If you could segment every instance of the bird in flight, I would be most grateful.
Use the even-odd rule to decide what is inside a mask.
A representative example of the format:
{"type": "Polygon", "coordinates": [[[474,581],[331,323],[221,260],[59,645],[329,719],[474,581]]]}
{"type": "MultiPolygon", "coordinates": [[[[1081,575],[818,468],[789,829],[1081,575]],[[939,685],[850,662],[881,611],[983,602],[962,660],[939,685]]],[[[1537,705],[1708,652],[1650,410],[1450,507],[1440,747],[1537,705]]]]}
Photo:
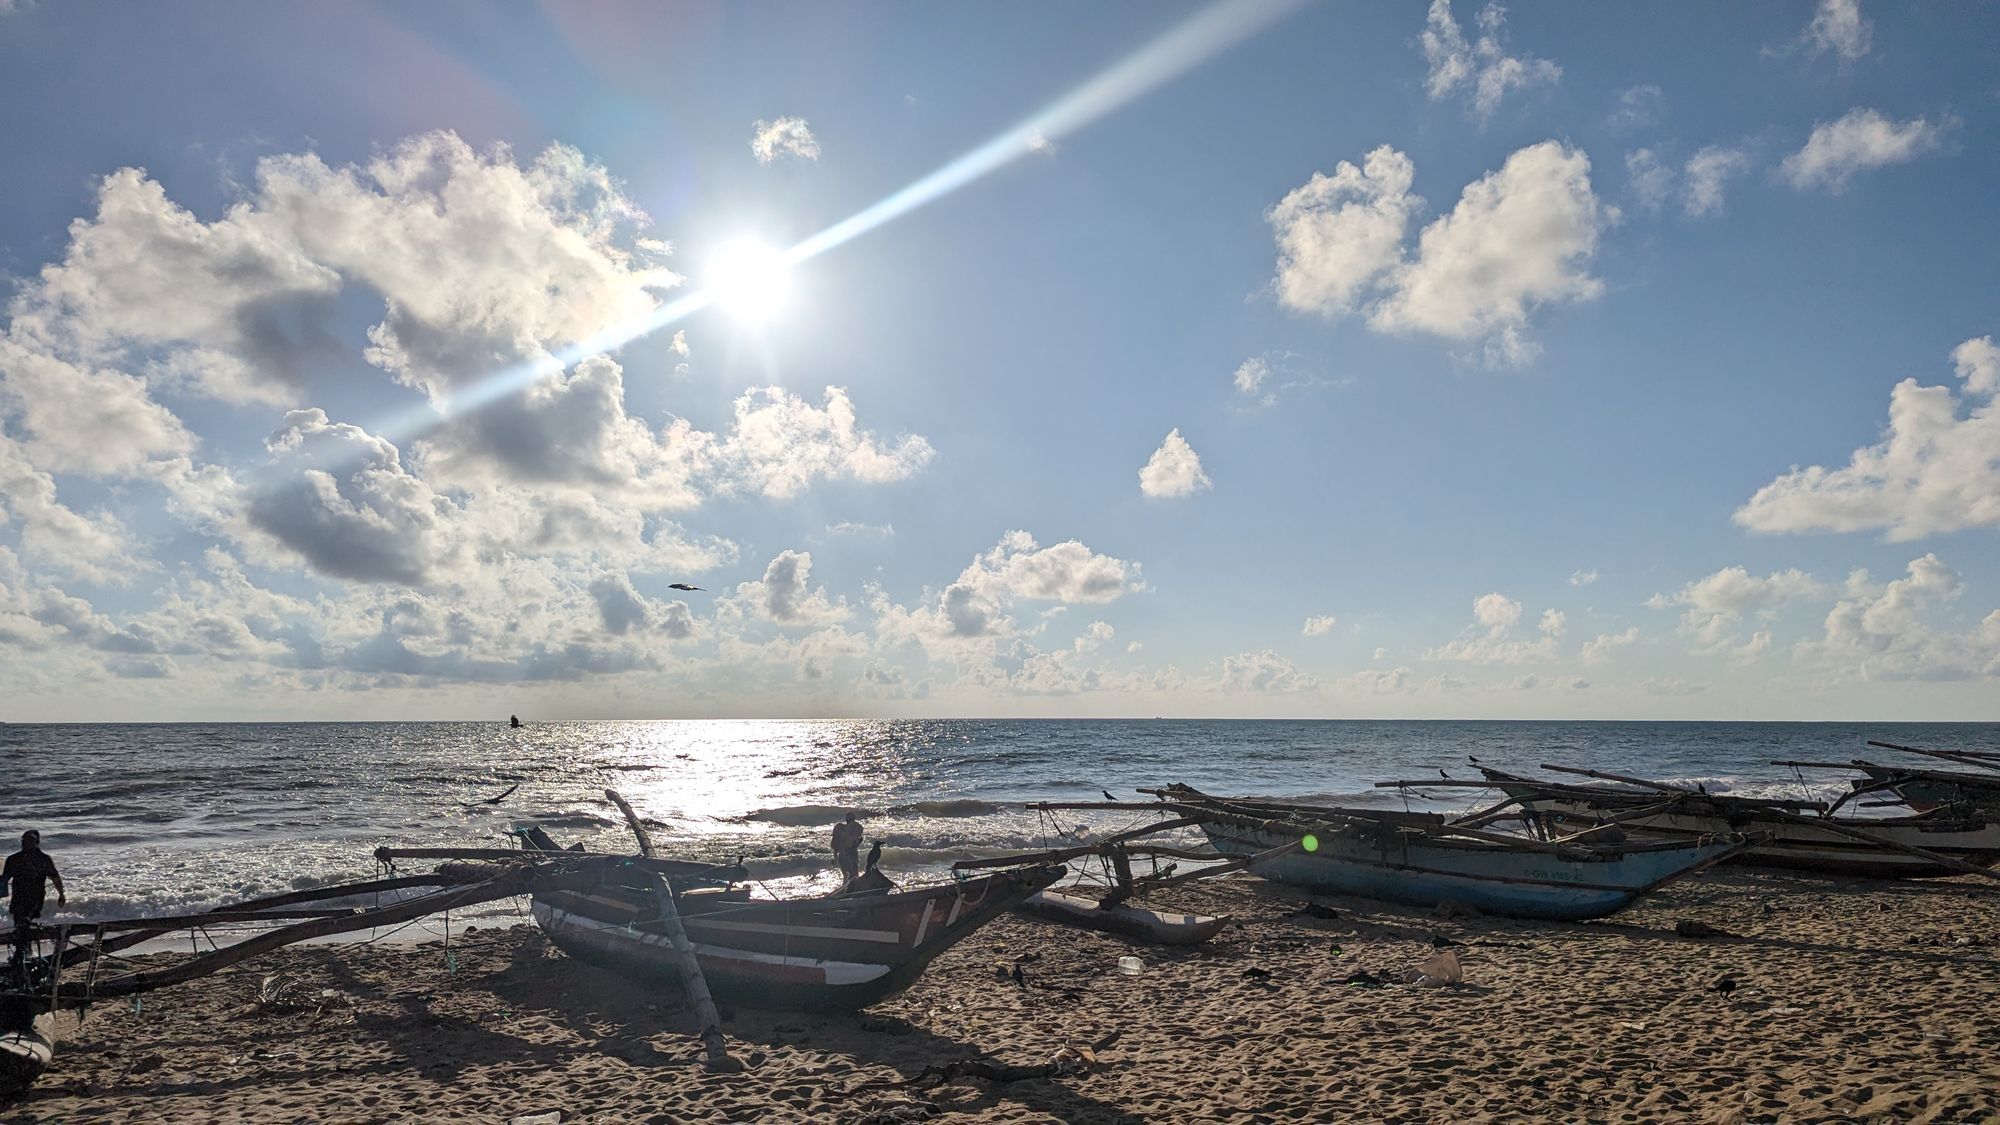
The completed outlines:
{"type": "Polygon", "coordinates": [[[669,584],[668,588],[674,590],[691,592],[702,591],[703,588],[684,583],[677,583],[669,584]]]}

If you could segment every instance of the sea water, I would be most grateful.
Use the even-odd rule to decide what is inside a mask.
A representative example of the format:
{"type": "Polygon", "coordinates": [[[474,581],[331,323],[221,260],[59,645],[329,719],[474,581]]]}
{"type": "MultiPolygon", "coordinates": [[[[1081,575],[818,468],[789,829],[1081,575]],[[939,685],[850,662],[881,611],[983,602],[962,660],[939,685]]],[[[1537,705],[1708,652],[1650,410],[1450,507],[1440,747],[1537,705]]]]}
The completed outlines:
{"type": "Polygon", "coordinates": [[[1782,770],[1771,759],[1897,759],[1866,740],[2000,751],[2000,724],[1881,724],[1372,721],[831,720],[827,721],[656,721],[496,722],[0,726],[0,843],[34,826],[68,881],[70,908],[55,919],[186,912],[241,898],[374,876],[377,845],[507,847],[512,825],[537,822],[560,841],[598,850],[630,851],[628,828],[602,791],[617,788],[637,808],[664,854],[719,861],[741,858],[772,893],[829,890],[837,878],[828,844],[831,826],[852,808],[864,818],[867,841],[883,841],[883,868],[897,879],[939,875],[955,860],[1054,845],[1081,821],[1103,829],[1141,821],[1140,812],[1030,812],[1027,801],[1144,801],[1137,788],[1183,782],[1213,793],[1294,797],[1350,805],[1450,810],[1491,795],[1447,788],[1420,795],[1373,787],[1376,780],[1478,777],[1467,759],[1522,773],[1554,761],[1749,795],[1824,796],[1844,790],[1844,774],[1782,770]]]}

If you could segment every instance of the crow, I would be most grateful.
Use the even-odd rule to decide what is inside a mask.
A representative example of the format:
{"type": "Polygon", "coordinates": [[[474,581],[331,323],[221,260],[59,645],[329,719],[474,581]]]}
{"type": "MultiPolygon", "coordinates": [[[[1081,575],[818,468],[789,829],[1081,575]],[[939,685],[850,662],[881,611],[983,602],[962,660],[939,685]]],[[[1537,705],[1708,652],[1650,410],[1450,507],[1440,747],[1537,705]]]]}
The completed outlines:
{"type": "Polygon", "coordinates": [[[1106,800],[1115,802],[1119,800],[1107,790],[1103,790],[1103,794],[1106,800]]]}
{"type": "Polygon", "coordinates": [[[703,588],[684,583],[676,583],[669,584],[668,588],[679,591],[692,592],[698,592],[703,590],[703,588]]]}
{"type": "MultiPolygon", "coordinates": [[[[519,784],[517,783],[494,797],[484,799],[474,804],[496,805],[519,788],[519,784]]],[[[466,807],[473,807],[469,805],[466,807]]]]}
{"type": "Polygon", "coordinates": [[[1011,969],[1010,978],[1015,984],[1025,987],[1027,982],[1025,974],[1018,964],[1011,969]]]}
{"type": "Polygon", "coordinates": [[[1442,768],[1440,768],[1439,771],[1441,778],[1449,780],[1449,776],[1447,772],[1442,768]]]}
{"type": "Polygon", "coordinates": [[[1738,986],[1738,982],[1732,977],[1725,975],[1714,982],[1710,988],[1726,1000],[1738,986]]]}
{"type": "Polygon", "coordinates": [[[882,841],[876,840],[873,845],[867,857],[865,866],[865,870],[874,870],[880,861],[883,845],[882,841]]]}

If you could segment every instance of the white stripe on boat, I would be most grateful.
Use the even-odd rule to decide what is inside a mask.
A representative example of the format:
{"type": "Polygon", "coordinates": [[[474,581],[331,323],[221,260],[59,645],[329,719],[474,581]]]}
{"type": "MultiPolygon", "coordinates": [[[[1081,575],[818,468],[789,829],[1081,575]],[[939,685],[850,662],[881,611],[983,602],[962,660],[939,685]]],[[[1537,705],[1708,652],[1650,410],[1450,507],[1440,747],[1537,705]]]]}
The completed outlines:
{"type": "MultiPolygon", "coordinates": [[[[714,960],[729,960],[799,969],[823,971],[828,984],[839,985],[865,983],[885,975],[891,970],[887,965],[804,958],[762,953],[700,943],[690,943],[698,956],[714,960]]],[[[618,942],[628,942],[671,949],[671,941],[663,934],[653,933],[618,924],[604,922],[538,903],[534,907],[538,921],[546,926],[565,927],[599,934],[618,942]]]]}
{"type": "Polygon", "coordinates": [[[921,945],[931,922],[935,906],[934,900],[925,903],[923,916],[913,942],[913,947],[921,945]]]}
{"type": "Polygon", "coordinates": [[[961,892],[954,899],[953,905],[946,921],[947,928],[956,922],[965,903],[965,895],[961,892]]]}
{"type": "Polygon", "coordinates": [[[748,933],[761,933],[800,937],[812,937],[900,944],[900,935],[893,931],[853,929],[835,927],[807,926],[712,920],[700,915],[687,915],[682,918],[685,928],[717,929],[748,933]]]}

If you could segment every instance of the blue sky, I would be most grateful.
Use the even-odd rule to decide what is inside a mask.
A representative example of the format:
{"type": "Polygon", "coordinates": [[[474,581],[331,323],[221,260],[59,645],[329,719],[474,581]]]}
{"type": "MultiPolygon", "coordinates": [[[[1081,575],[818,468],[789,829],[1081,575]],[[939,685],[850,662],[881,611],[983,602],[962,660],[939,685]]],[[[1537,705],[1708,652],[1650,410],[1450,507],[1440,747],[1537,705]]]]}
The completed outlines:
{"type": "Polygon", "coordinates": [[[848,5],[95,6],[0,2],[0,139],[12,154],[0,213],[0,483],[0,716],[7,719],[926,714],[2000,719],[2000,210],[1994,206],[2000,7],[1836,2],[1756,5],[848,5]],[[833,245],[810,240],[887,201],[884,219],[833,245]],[[803,250],[780,277],[742,246],[803,250]],[[731,268],[750,277],[731,303],[711,299],[731,268]]]}

